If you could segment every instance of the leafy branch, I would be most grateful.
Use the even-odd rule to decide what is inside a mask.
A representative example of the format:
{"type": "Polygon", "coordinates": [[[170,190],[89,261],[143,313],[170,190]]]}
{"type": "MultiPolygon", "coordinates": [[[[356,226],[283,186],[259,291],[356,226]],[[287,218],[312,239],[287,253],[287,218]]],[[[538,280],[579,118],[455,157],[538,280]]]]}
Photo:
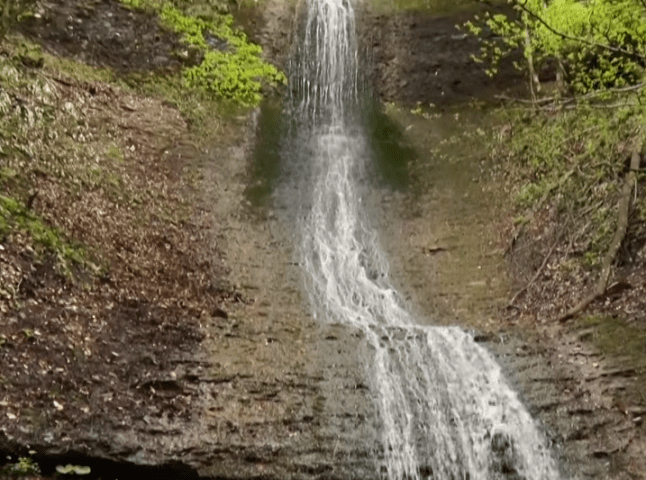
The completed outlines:
{"type": "MultiPolygon", "coordinates": [[[[517,0],[513,3],[523,11],[543,25],[552,33],[564,39],[573,41],[613,52],[640,58],[646,61],[646,56],[637,54],[619,47],[613,47],[612,45],[604,44],[588,40],[586,38],[578,37],[562,32],[554,28],[541,17],[527,7],[528,0],[522,3],[517,0]]],[[[645,5],[646,7],[646,0],[640,0],[645,5]]]]}
{"type": "Polygon", "coordinates": [[[464,25],[470,33],[478,37],[481,44],[481,54],[476,60],[490,62],[489,74],[495,74],[500,60],[519,50],[523,53],[524,61],[516,64],[518,68],[525,71],[528,76],[532,100],[540,100],[535,94],[541,90],[539,72],[556,71],[556,82],[559,92],[559,98],[624,87],[642,83],[646,64],[646,13],[644,9],[645,0],[601,0],[591,3],[572,0],[553,0],[547,4],[540,0],[510,0],[517,14],[513,15],[486,13],[483,19],[478,17],[464,25]]]}

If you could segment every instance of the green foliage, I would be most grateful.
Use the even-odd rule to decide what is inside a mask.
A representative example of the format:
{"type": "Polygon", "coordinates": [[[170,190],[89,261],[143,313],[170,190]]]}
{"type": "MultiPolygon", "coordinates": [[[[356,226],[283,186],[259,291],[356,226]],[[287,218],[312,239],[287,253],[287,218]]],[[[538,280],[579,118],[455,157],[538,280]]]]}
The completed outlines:
{"type": "Polygon", "coordinates": [[[113,143],[108,146],[106,153],[108,157],[122,164],[125,160],[124,154],[123,153],[119,146],[114,143],[113,143]]]}
{"type": "MultiPolygon", "coordinates": [[[[440,14],[453,14],[463,11],[473,11],[473,0],[371,0],[372,7],[378,12],[383,12],[387,13],[407,11],[420,12],[430,12],[435,15],[440,14]]],[[[493,3],[500,3],[505,0],[492,0],[493,3]]]]}
{"type": "Polygon", "coordinates": [[[505,137],[498,137],[491,146],[491,157],[503,162],[513,185],[518,218],[532,218],[536,208],[555,207],[560,219],[560,228],[567,231],[582,250],[581,261],[588,266],[596,266],[606,250],[615,230],[617,200],[625,174],[625,163],[639,139],[646,140],[646,132],[642,131],[646,120],[646,113],[638,107],[606,109],[584,104],[577,108],[549,114],[539,111],[514,110],[508,109],[500,112],[504,125],[513,125],[513,133],[505,137]]]}
{"type": "Polygon", "coordinates": [[[574,0],[528,0],[521,2],[513,1],[516,14],[512,16],[501,14],[488,14],[465,24],[469,31],[480,38],[482,44],[481,55],[477,57],[478,61],[489,61],[491,65],[490,74],[495,74],[499,60],[520,47],[527,62],[519,67],[525,69],[532,63],[537,72],[545,67],[548,61],[558,61],[570,92],[584,93],[604,87],[619,87],[641,81],[646,63],[646,7],[641,0],[600,0],[585,2],[574,0]]]}
{"type": "Polygon", "coordinates": [[[87,475],[91,473],[91,469],[89,466],[85,466],[68,464],[64,466],[62,465],[56,465],[56,473],[63,475],[77,475],[81,476],[83,475],[87,475]]]}
{"type": "Polygon", "coordinates": [[[273,86],[286,83],[286,76],[261,58],[262,50],[260,46],[249,42],[244,32],[233,27],[233,17],[229,15],[213,14],[197,17],[187,15],[170,2],[162,2],[155,0],[121,0],[126,4],[136,8],[146,8],[158,11],[162,25],[182,35],[183,41],[192,48],[197,49],[203,58],[199,65],[185,68],[183,72],[184,81],[186,86],[208,92],[219,98],[230,100],[243,106],[253,106],[260,103],[263,81],[273,86]]]}
{"type": "Polygon", "coordinates": [[[19,457],[18,462],[14,464],[11,464],[3,469],[3,472],[9,475],[14,476],[21,476],[36,475],[40,474],[40,469],[38,465],[31,458],[27,457],[19,457]]]}
{"type": "Polygon", "coordinates": [[[159,6],[159,2],[153,2],[153,0],[121,0],[121,3],[132,8],[137,9],[143,10],[150,9],[154,9],[155,6],[159,6]]]}
{"type": "Polygon", "coordinates": [[[541,198],[542,198],[546,190],[545,186],[543,184],[530,182],[522,186],[516,196],[516,201],[517,205],[521,208],[529,208],[534,204],[541,198]]]}

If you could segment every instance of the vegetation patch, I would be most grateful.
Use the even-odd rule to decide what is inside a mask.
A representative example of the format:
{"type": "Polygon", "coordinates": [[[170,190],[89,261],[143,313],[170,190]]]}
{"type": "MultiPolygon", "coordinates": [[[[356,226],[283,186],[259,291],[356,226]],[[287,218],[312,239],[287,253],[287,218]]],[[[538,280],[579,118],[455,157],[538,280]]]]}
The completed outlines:
{"type": "MultiPolygon", "coordinates": [[[[556,205],[571,232],[579,249],[590,250],[597,256],[602,253],[611,237],[620,185],[625,175],[626,163],[637,140],[642,134],[640,127],[644,117],[642,113],[629,110],[596,108],[592,105],[583,106],[551,115],[541,111],[517,109],[505,109],[500,112],[502,135],[497,135],[491,146],[493,156],[508,163],[507,174],[512,185],[512,191],[519,214],[526,217],[533,211],[551,205],[556,205]],[[573,223],[573,216],[585,212],[585,218],[573,223]]],[[[642,211],[641,202],[637,202],[637,208],[642,211]]]]}
{"type": "Polygon", "coordinates": [[[490,155],[498,162],[511,187],[519,220],[512,229],[509,252],[521,243],[536,267],[558,273],[547,275],[552,281],[551,295],[562,298],[557,308],[577,302],[577,306],[555,317],[564,321],[579,313],[600,298],[615,284],[626,282],[632,289],[646,271],[645,254],[644,197],[641,193],[646,184],[643,168],[643,154],[646,143],[646,85],[644,71],[646,64],[646,9],[640,0],[602,1],[591,3],[562,0],[547,3],[531,0],[526,2],[512,2],[513,14],[486,14],[465,24],[466,30],[480,38],[482,49],[476,60],[488,63],[489,75],[495,75],[500,60],[519,51],[523,54],[515,66],[525,74],[531,95],[529,99],[502,98],[506,102],[499,113],[502,126],[496,127],[490,146],[490,155]],[[579,292],[593,291],[582,301],[579,292]],[[569,291],[562,285],[579,285],[569,291]]]}
{"type": "Polygon", "coordinates": [[[240,107],[233,104],[225,104],[206,91],[197,89],[190,89],[185,86],[183,79],[172,75],[168,76],[159,74],[155,72],[141,72],[129,74],[119,79],[118,83],[128,89],[143,95],[162,99],[168,105],[176,108],[187,122],[192,134],[198,142],[213,138],[218,135],[222,124],[222,116],[231,117],[230,113],[238,111],[240,107]]]}
{"type": "Polygon", "coordinates": [[[38,475],[40,474],[40,469],[37,463],[36,463],[29,457],[19,457],[17,462],[6,466],[0,471],[7,475],[14,477],[18,477],[38,475]]]}
{"type": "Polygon", "coordinates": [[[73,244],[65,239],[63,235],[56,229],[45,224],[42,219],[32,213],[16,199],[0,195],[0,236],[3,240],[14,231],[21,231],[29,235],[33,240],[35,244],[45,249],[46,252],[55,254],[67,272],[73,264],[82,265],[86,259],[86,254],[82,247],[73,244]]]}
{"type": "Polygon", "coordinates": [[[263,81],[273,86],[286,83],[286,76],[272,65],[261,59],[262,50],[260,46],[249,42],[244,32],[233,27],[233,17],[215,12],[199,17],[187,15],[172,3],[153,0],[121,0],[124,4],[139,9],[148,9],[158,12],[162,24],[173,31],[182,35],[183,41],[201,55],[202,59],[199,65],[185,67],[182,73],[185,86],[202,90],[212,94],[219,98],[230,100],[243,106],[256,106],[262,98],[263,81]]]}
{"type": "Polygon", "coordinates": [[[66,79],[81,82],[117,82],[117,77],[111,69],[107,68],[102,68],[89,65],[44,52],[44,62],[46,69],[57,74],[66,79]]]}
{"type": "Polygon", "coordinates": [[[514,15],[484,13],[484,17],[465,24],[468,31],[482,38],[482,55],[474,57],[478,61],[490,61],[489,73],[496,74],[498,62],[505,56],[518,49],[523,51],[524,61],[518,64],[519,68],[527,71],[534,95],[540,92],[540,73],[546,69],[557,70],[560,95],[575,93],[584,94],[604,88],[634,85],[642,77],[646,61],[646,25],[644,21],[644,4],[639,0],[604,0],[587,3],[569,0],[558,0],[547,3],[537,0],[523,2],[511,1],[516,11],[514,15]]]}

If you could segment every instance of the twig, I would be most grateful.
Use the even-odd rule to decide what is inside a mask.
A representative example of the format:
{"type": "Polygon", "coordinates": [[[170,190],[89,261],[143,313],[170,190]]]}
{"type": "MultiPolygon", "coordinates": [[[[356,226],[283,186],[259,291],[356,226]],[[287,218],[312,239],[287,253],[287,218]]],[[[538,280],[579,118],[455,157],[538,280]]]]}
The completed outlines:
{"type": "MultiPolygon", "coordinates": [[[[537,94],[540,90],[540,82],[534,68],[533,55],[525,53],[526,55],[529,73],[529,84],[531,96],[533,101],[536,102],[537,98],[537,94]]],[[[529,31],[526,27],[525,32],[525,52],[531,52],[531,40],[529,31]]]]}
{"type": "Polygon", "coordinates": [[[74,86],[77,84],[73,82],[73,81],[49,74],[45,73],[41,74],[45,77],[49,78],[54,81],[68,87],[74,86]]]}
{"type": "Polygon", "coordinates": [[[549,251],[545,257],[541,265],[527,284],[514,295],[507,306],[507,308],[514,307],[514,304],[520,295],[527,291],[530,286],[537,280],[547,264],[549,259],[557,246],[558,240],[553,243],[553,244],[549,251]]]}
{"type": "Polygon", "coordinates": [[[551,97],[539,98],[535,100],[527,100],[519,98],[511,97],[502,94],[500,95],[495,95],[494,98],[521,103],[528,104],[537,104],[554,102],[560,99],[557,97],[551,97]]]}
{"type": "Polygon", "coordinates": [[[506,95],[494,95],[497,99],[515,102],[523,104],[539,105],[546,104],[542,107],[546,109],[552,107],[557,103],[562,106],[573,102],[591,99],[606,94],[616,94],[627,93],[639,90],[646,87],[646,83],[641,83],[637,84],[618,88],[609,88],[595,91],[579,96],[561,97],[555,96],[535,99],[537,101],[523,99],[514,97],[510,97],[506,95]]]}
{"type": "MultiPolygon", "coordinates": [[[[631,103],[626,102],[622,103],[607,104],[595,105],[587,105],[588,108],[597,109],[611,109],[629,107],[635,107],[639,105],[638,103],[631,103]]],[[[570,105],[563,107],[567,110],[574,110],[580,107],[576,105],[570,105]]]]}
{"type": "Polygon", "coordinates": [[[633,187],[636,183],[636,171],[639,169],[641,157],[641,142],[633,149],[630,168],[624,184],[619,202],[619,208],[616,232],[602,263],[602,271],[594,291],[574,307],[561,316],[557,321],[564,322],[573,318],[584,310],[592,303],[600,297],[604,295],[608,286],[611,268],[614,261],[626,234],[628,223],[628,217],[631,195],[633,187]]]}

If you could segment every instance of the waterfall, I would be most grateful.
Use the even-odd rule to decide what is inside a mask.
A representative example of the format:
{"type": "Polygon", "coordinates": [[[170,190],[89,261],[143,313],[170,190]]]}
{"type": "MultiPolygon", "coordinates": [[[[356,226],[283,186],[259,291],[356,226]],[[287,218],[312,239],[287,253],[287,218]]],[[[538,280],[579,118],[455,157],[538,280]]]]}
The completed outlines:
{"type": "Polygon", "coordinates": [[[370,153],[360,114],[359,64],[353,5],[351,0],[308,0],[301,41],[292,74],[293,95],[292,110],[299,161],[306,163],[311,184],[304,195],[307,199],[299,228],[302,233],[300,254],[315,315],[320,321],[339,322],[361,331],[369,343],[371,356],[367,373],[379,416],[381,450],[376,456],[377,467],[388,480],[480,480],[505,479],[554,480],[559,478],[558,470],[544,438],[491,355],[460,328],[419,326],[389,281],[388,266],[374,232],[366,222],[357,183],[364,176],[370,153]]]}

